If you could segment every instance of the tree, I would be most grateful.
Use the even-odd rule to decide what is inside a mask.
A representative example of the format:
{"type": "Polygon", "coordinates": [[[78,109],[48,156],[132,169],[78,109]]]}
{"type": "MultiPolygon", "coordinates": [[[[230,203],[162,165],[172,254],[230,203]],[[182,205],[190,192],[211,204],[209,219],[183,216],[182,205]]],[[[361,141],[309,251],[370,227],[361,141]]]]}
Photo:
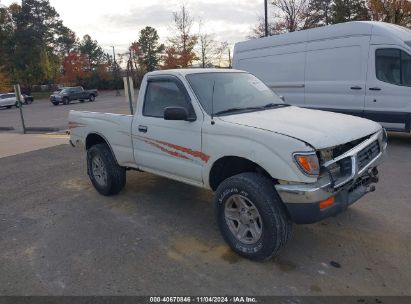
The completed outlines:
{"type": "Polygon", "coordinates": [[[14,82],[19,82],[24,86],[29,86],[35,83],[40,83],[51,82],[56,75],[58,74],[63,53],[65,50],[73,45],[73,33],[68,28],[64,26],[57,12],[50,4],[48,0],[24,0],[21,5],[13,4],[8,7],[6,16],[3,8],[0,19],[1,29],[1,52],[0,57],[4,58],[4,70],[14,82]]]}
{"type": "Polygon", "coordinates": [[[153,71],[158,68],[161,59],[161,55],[165,48],[164,45],[159,43],[159,37],[157,31],[153,27],[148,26],[141,30],[140,35],[138,42],[138,47],[141,52],[141,56],[139,57],[139,61],[140,65],[144,66],[145,72],[153,71]]]}
{"type": "MultiPolygon", "coordinates": [[[[259,18],[258,16],[258,22],[255,26],[251,28],[250,34],[246,38],[251,39],[265,37],[265,22],[264,18],[260,16],[259,18]]],[[[269,36],[276,35],[282,32],[281,31],[281,30],[275,22],[270,22],[269,20],[268,25],[268,34],[269,36]]]]}
{"type": "Polygon", "coordinates": [[[104,56],[104,52],[96,40],[93,40],[90,35],[85,35],[79,45],[79,50],[81,54],[87,57],[88,63],[88,69],[89,71],[93,71],[97,66],[103,62],[104,56]]]}
{"type": "Polygon", "coordinates": [[[68,85],[75,85],[78,81],[86,76],[86,72],[88,68],[88,59],[83,55],[77,52],[72,51],[64,58],[63,65],[63,69],[61,81],[68,85]]]}
{"type": "Polygon", "coordinates": [[[173,49],[176,53],[178,57],[178,65],[184,68],[191,66],[193,61],[197,59],[194,48],[197,43],[198,37],[191,34],[191,29],[193,24],[193,20],[184,4],[179,12],[173,12],[175,31],[176,29],[177,34],[168,41],[171,43],[169,50],[173,49]]]}
{"type": "Polygon", "coordinates": [[[181,68],[180,64],[179,55],[176,49],[172,46],[166,48],[165,53],[162,60],[163,62],[162,69],[172,69],[181,68]]]}
{"type": "Polygon", "coordinates": [[[278,23],[278,29],[283,28],[284,31],[289,32],[293,32],[301,29],[306,28],[306,24],[308,13],[307,15],[308,7],[308,0],[274,0],[271,4],[278,10],[279,17],[282,21],[278,23]]]}
{"type": "Polygon", "coordinates": [[[351,21],[370,20],[370,17],[366,5],[365,1],[361,0],[334,0],[332,7],[333,12],[332,19],[332,23],[339,23],[351,21]]]}
{"type": "MultiPolygon", "coordinates": [[[[227,41],[220,42],[220,45],[217,47],[216,52],[216,65],[219,67],[221,67],[221,63],[224,61],[231,61],[231,58],[224,57],[229,54],[229,45],[227,41]]],[[[229,57],[231,57],[230,55],[229,57]]],[[[230,66],[230,63],[229,64],[230,66]]]]}
{"type": "Polygon", "coordinates": [[[199,27],[198,41],[199,47],[199,57],[200,63],[202,68],[208,67],[213,65],[213,61],[216,54],[217,43],[216,42],[213,35],[211,34],[206,33],[202,32],[202,28],[203,24],[200,20],[199,27]]]}
{"type": "Polygon", "coordinates": [[[0,68],[0,92],[7,92],[11,90],[11,85],[8,78],[4,72],[0,68]]]}
{"type": "Polygon", "coordinates": [[[371,15],[373,20],[387,22],[397,24],[402,26],[411,27],[411,2],[406,0],[369,0],[368,5],[370,9],[371,15]]]}
{"type": "Polygon", "coordinates": [[[332,20],[333,9],[332,11],[333,0],[310,0],[308,5],[307,14],[307,19],[305,27],[310,28],[322,26],[331,24],[332,20]]]}

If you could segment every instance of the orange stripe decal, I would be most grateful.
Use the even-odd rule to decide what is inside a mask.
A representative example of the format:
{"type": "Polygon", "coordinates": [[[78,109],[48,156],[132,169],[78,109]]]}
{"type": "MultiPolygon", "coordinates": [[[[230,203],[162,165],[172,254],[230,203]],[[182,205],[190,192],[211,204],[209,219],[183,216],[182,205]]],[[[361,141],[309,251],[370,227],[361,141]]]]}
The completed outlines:
{"type": "Polygon", "coordinates": [[[189,160],[189,158],[184,155],[174,151],[168,150],[152,141],[145,139],[142,138],[142,140],[148,144],[149,144],[161,150],[161,151],[166,153],[172,156],[180,158],[189,160]]]}
{"type": "Polygon", "coordinates": [[[175,151],[171,151],[162,147],[164,146],[168,147],[200,159],[205,162],[207,163],[211,157],[199,151],[195,151],[191,149],[166,142],[140,136],[134,135],[134,137],[135,137],[142,140],[147,143],[159,149],[164,152],[169,154],[173,156],[185,159],[189,159],[188,157],[182,154],[175,151]]]}
{"type": "Polygon", "coordinates": [[[207,163],[210,157],[210,156],[207,155],[199,151],[195,151],[191,149],[184,147],[161,141],[155,140],[154,141],[169,147],[180,151],[190,155],[196,158],[200,158],[203,161],[207,163]]]}
{"type": "Polygon", "coordinates": [[[80,127],[85,127],[85,125],[83,124],[70,121],[68,123],[68,128],[71,129],[77,128],[80,127]]]}

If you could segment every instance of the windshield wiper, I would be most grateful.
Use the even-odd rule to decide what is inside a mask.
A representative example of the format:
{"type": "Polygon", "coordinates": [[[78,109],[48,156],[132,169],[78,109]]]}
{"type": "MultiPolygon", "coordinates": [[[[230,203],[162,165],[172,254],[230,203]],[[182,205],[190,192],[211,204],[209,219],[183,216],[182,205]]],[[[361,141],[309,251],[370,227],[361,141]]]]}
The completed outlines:
{"type": "Polygon", "coordinates": [[[262,107],[265,109],[273,108],[278,107],[286,107],[291,106],[290,104],[280,103],[270,103],[262,107]]]}
{"type": "Polygon", "coordinates": [[[246,108],[234,107],[236,108],[231,108],[214,113],[214,115],[218,115],[231,113],[241,111],[258,110],[262,108],[260,107],[244,107],[246,108]]]}
{"type": "Polygon", "coordinates": [[[264,106],[247,107],[243,108],[237,107],[231,108],[214,113],[214,115],[219,115],[232,113],[241,111],[245,111],[262,110],[269,109],[277,107],[286,107],[290,106],[289,104],[279,103],[270,103],[264,106]]]}

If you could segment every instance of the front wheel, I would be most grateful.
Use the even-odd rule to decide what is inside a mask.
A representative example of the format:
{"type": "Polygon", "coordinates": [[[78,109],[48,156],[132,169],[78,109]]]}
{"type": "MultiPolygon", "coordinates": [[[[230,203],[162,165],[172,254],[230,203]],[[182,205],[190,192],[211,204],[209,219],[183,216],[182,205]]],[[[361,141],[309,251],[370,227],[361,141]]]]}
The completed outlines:
{"type": "Polygon", "coordinates": [[[95,101],[95,95],[91,94],[89,97],[89,101],[91,102],[95,101]]]}
{"type": "Polygon", "coordinates": [[[64,105],[68,105],[69,103],[69,99],[67,98],[63,98],[63,103],[64,105]]]}
{"type": "Polygon", "coordinates": [[[107,196],[118,194],[124,187],[126,182],[126,172],[125,168],[119,166],[109,148],[106,144],[97,144],[89,149],[87,152],[87,164],[88,174],[93,185],[100,194],[107,196]]]}
{"type": "Polygon", "coordinates": [[[236,253],[247,258],[260,261],[269,259],[277,254],[283,248],[290,238],[292,230],[292,223],[279,196],[275,191],[273,182],[270,179],[255,173],[243,173],[224,180],[216,191],[215,198],[216,215],[218,224],[221,232],[225,240],[236,253]]]}
{"type": "Polygon", "coordinates": [[[58,106],[59,104],[59,102],[53,102],[51,103],[55,106],[58,106]]]}

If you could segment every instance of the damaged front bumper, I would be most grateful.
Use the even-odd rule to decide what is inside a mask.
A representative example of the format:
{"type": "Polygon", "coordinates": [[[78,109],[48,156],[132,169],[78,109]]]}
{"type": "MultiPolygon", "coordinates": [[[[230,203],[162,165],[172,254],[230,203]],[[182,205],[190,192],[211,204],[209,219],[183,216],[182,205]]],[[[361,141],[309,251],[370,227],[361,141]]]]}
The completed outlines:
{"type": "Polygon", "coordinates": [[[313,184],[279,184],[275,186],[278,193],[286,207],[293,221],[298,224],[305,224],[317,222],[328,217],[335,215],[347,209],[349,205],[354,203],[367,193],[375,190],[374,184],[378,182],[378,173],[377,166],[381,163],[386,152],[387,144],[385,130],[382,130],[347,152],[332,160],[325,163],[323,166],[324,171],[329,173],[324,176],[313,184]],[[336,177],[327,169],[337,163],[349,168],[340,176],[336,177]],[[332,198],[333,203],[325,208],[321,208],[320,203],[332,198]]]}

